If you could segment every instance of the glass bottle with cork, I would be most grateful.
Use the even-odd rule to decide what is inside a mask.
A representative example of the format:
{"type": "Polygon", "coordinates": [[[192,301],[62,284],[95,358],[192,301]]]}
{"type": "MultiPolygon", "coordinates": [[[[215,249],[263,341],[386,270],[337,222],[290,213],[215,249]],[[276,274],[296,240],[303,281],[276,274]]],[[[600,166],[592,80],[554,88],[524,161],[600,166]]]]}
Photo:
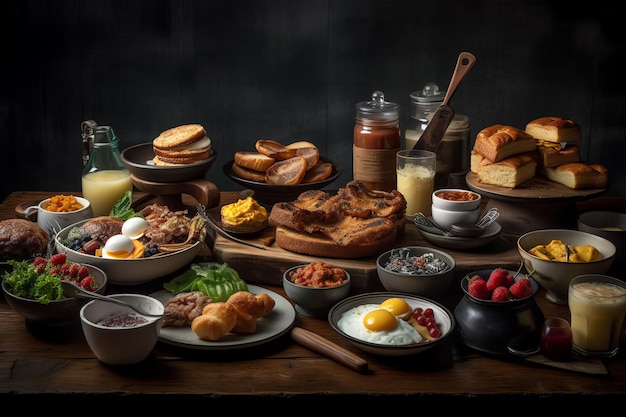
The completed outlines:
{"type": "MultiPolygon", "coordinates": [[[[469,168],[469,139],[471,126],[469,117],[455,112],[454,116],[448,127],[437,152],[437,173],[435,179],[435,189],[449,187],[449,179],[451,174],[464,174],[469,168]]],[[[405,132],[405,149],[411,150],[420,138],[434,114],[444,100],[446,92],[439,89],[438,83],[426,83],[422,90],[415,91],[410,94],[411,102],[411,114],[405,132]]]]}
{"type": "Polygon", "coordinates": [[[83,154],[82,191],[83,197],[90,201],[94,216],[104,216],[109,215],[111,208],[127,191],[132,191],[133,187],[130,172],[123,163],[118,147],[119,140],[110,126],[98,126],[95,121],[89,120],[81,123],[83,154]]]}
{"type": "Polygon", "coordinates": [[[390,192],[396,188],[396,153],[401,149],[401,135],[399,123],[400,106],[395,103],[385,101],[384,92],[374,90],[371,101],[360,102],[356,104],[356,114],[354,130],[353,159],[353,174],[354,180],[358,180],[371,189],[390,192]]]}

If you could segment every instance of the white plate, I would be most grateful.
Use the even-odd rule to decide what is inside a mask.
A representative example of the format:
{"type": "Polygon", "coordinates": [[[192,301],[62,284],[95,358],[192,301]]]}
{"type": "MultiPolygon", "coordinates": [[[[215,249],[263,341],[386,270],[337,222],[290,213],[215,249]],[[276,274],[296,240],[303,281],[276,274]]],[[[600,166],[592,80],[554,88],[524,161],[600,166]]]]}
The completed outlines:
{"type": "MultiPolygon", "coordinates": [[[[472,249],[482,247],[492,242],[497,238],[501,231],[501,227],[496,221],[486,228],[482,234],[476,237],[461,237],[447,236],[431,233],[416,226],[424,238],[429,242],[435,245],[451,249],[472,249]]],[[[432,221],[432,218],[428,218],[432,221]]]]}
{"type": "MultiPolygon", "coordinates": [[[[201,350],[227,350],[251,347],[269,342],[285,334],[294,325],[296,314],[295,310],[290,302],[279,294],[267,289],[248,284],[248,291],[255,294],[266,293],[274,299],[275,303],[274,309],[266,316],[259,318],[257,322],[257,331],[253,334],[246,335],[226,334],[219,340],[214,342],[200,339],[189,327],[163,327],[159,337],[159,341],[176,346],[201,350]]],[[[161,290],[150,295],[165,304],[173,296],[168,290],[161,290]]]]}

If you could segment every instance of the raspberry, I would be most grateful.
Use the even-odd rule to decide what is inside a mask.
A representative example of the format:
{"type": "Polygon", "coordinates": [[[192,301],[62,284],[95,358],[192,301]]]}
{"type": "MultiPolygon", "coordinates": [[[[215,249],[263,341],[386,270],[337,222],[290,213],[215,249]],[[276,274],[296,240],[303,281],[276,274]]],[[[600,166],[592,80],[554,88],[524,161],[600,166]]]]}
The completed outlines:
{"type": "Polygon", "coordinates": [[[95,291],[96,288],[94,286],[93,277],[91,276],[86,276],[81,280],[79,285],[84,289],[90,291],[95,291]]]}
{"type": "Polygon", "coordinates": [[[34,259],[33,264],[35,266],[44,265],[44,267],[47,263],[46,259],[42,257],[39,256],[34,259]]]}
{"type": "Polygon", "coordinates": [[[509,289],[512,296],[518,299],[524,298],[528,296],[532,293],[532,286],[530,280],[527,278],[522,278],[514,283],[509,289]]]}
{"type": "Polygon", "coordinates": [[[74,263],[71,263],[68,270],[68,273],[71,278],[76,279],[78,276],[79,268],[80,268],[78,264],[74,263]]]}
{"type": "Polygon", "coordinates": [[[487,289],[492,292],[496,288],[501,286],[508,287],[508,281],[507,279],[508,271],[502,268],[497,268],[492,270],[487,281],[487,289]]]}
{"type": "Polygon", "coordinates": [[[510,297],[510,293],[508,288],[504,286],[499,286],[494,289],[491,296],[492,301],[502,302],[507,301],[509,301],[510,297]]]}
{"type": "Polygon", "coordinates": [[[80,279],[84,278],[89,275],[89,270],[85,265],[81,266],[78,272],[78,278],[80,279]]]}
{"type": "Polygon", "coordinates": [[[484,300],[488,300],[490,297],[490,292],[487,288],[487,282],[483,279],[477,279],[473,281],[468,285],[468,293],[476,298],[484,300]]]}
{"type": "Polygon", "coordinates": [[[515,282],[515,277],[509,273],[506,278],[507,278],[508,285],[506,286],[510,288],[515,282]]]}
{"type": "Polygon", "coordinates": [[[62,253],[58,253],[60,254],[55,254],[51,256],[49,260],[51,264],[56,266],[61,265],[65,263],[67,259],[66,254],[62,253]]]}

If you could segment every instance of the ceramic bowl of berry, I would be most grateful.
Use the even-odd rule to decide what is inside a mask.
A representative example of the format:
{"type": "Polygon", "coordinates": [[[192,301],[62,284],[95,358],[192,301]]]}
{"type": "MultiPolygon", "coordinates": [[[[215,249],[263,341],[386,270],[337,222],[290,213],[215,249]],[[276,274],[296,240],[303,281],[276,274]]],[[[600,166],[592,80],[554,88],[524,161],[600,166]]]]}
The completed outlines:
{"type": "Polygon", "coordinates": [[[522,356],[538,352],[541,327],[544,321],[544,315],[534,299],[539,287],[535,280],[526,273],[521,268],[517,271],[501,268],[486,269],[470,272],[461,279],[460,285],[464,295],[453,312],[457,320],[458,333],[462,343],[471,348],[487,353],[499,355],[512,354],[522,356]]]}
{"type": "Polygon", "coordinates": [[[358,348],[366,352],[383,356],[404,356],[417,354],[440,346],[454,334],[456,323],[454,315],[444,306],[433,300],[401,292],[375,292],[351,296],[341,301],[331,308],[328,315],[329,324],[339,335],[358,348]]]}
{"type": "MultiPolygon", "coordinates": [[[[128,307],[100,300],[91,300],[80,309],[80,316],[81,326],[86,340],[91,350],[99,361],[107,365],[130,365],[139,363],[147,359],[155,346],[158,340],[162,326],[162,318],[142,315],[128,307]]],[[[108,297],[120,300],[132,305],[140,307],[144,311],[155,315],[164,314],[164,304],[156,298],[141,294],[116,294],[108,297]]]]}
{"type": "Polygon", "coordinates": [[[295,305],[296,311],[303,315],[313,317],[326,317],[330,308],[343,299],[348,296],[351,286],[351,280],[349,272],[344,269],[325,262],[313,262],[308,264],[297,265],[286,270],[283,275],[283,287],[287,296],[295,305]]]}
{"type": "Polygon", "coordinates": [[[470,211],[478,209],[480,207],[481,199],[481,194],[469,190],[454,188],[436,189],[432,194],[432,205],[439,209],[453,211],[470,211]]]}
{"type": "Polygon", "coordinates": [[[379,279],[384,288],[388,291],[403,292],[426,297],[434,297],[442,294],[448,289],[454,280],[456,263],[453,257],[448,253],[434,248],[415,246],[390,249],[377,257],[376,266],[379,279]]]}
{"type": "Polygon", "coordinates": [[[78,322],[80,308],[88,301],[84,299],[64,296],[59,280],[65,280],[73,282],[89,291],[104,294],[108,281],[106,273],[99,268],[92,265],[74,263],[70,261],[62,254],[56,254],[48,258],[38,258],[26,261],[8,261],[9,267],[4,274],[1,286],[6,302],[30,324],[57,324],[78,322]]]}

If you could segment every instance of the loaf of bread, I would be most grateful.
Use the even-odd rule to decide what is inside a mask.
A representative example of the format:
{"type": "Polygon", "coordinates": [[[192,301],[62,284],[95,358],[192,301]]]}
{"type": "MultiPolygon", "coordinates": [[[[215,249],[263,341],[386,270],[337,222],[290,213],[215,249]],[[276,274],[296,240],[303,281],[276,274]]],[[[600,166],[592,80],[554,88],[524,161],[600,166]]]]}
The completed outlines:
{"type": "Polygon", "coordinates": [[[603,165],[597,164],[589,164],[582,162],[564,164],[554,167],[542,167],[539,172],[544,176],[550,180],[564,185],[572,189],[580,189],[603,188],[607,187],[608,181],[608,170],[603,165]]]}
{"type": "Polygon", "coordinates": [[[534,177],[537,167],[536,152],[527,152],[512,156],[498,162],[492,162],[476,153],[472,153],[472,159],[471,170],[477,174],[478,178],[481,183],[494,185],[509,188],[514,188],[526,181],[534,177]]]}
{"type": "Polygon", "coordinates": [[[554,117],[542,117],[529,122],[526,126],[525,131],[537,140],[553,142],[566,142],[577,141],[581,139],[581,135],[580,126],[572,120],[552,116],[554,117]]]}
{"type": "Polygon", "coordinates": [[[581,162],[579,147],[577,145],[573,145],[560,149],[549,146],[538,146],[537,150],[539,158],[538,162],[539,166],[548,167],[553,167],[568,163],[581,162]]]}
{"type": "Polygon", "coordinates": [[[492,162],[497,162],[514,155],[535,150],[537,146],[534,137],[527,133],[514,127],[498,124],[482,129],[478,134],[473,149],[492,162]]]}
{"type": "Polygon", "coordinates": [[[38,255],[45,255],[50,238],[46,231],[35,223],[28,220],[15,218],[0,221],[0,260],[4,261],[9,260],[26,260],[34,257],[38,255]]]}
{"type": "Polygon", "coordinates": [[[396,236],[396,231],[383,236],[379,239],[358,244],[341,245],[336,243],[331,239],[319,232],[312,233],[304,232],[300,232],[284,226],[277,226],[275,234],[275,241],[278,246],[285,250],[292,252],[314,256],[344,259],[352,259],[375,256],[387,250],[395,244],[396,236]]]}

